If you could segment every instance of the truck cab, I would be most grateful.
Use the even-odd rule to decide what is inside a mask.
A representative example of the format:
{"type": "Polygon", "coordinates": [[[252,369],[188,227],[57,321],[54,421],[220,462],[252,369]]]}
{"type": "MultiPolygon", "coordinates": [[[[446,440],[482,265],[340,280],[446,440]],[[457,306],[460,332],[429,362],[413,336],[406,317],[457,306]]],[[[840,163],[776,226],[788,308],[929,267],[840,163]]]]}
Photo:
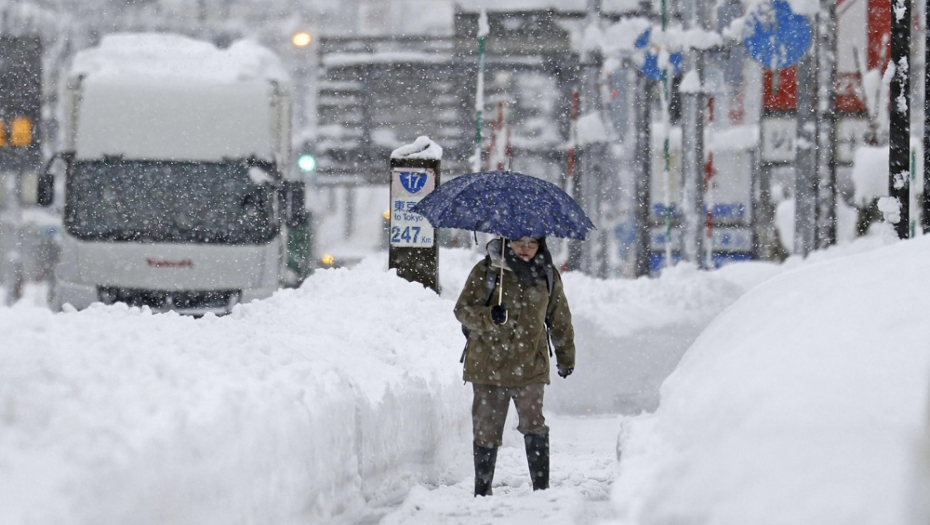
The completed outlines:
{"type": "MultiPolygon", "coordinates": [[[[268,297],[286,281],[287,228],[302,216],[289,202],[303,187],[288,177],[290,104],[287,78],[273,54],[253,43],[233,44],[227,51],[176,35],[117,35],[76,56],[68,81],[68,117],[63,150],[54,160],[65,168],[62,246],[51,292],[51,307],[60,310],[66,303],[80,310],[96,302],[125,304],[196,315],[227,313],[237,304],[268,297]]],[[[44,176],[43,186],[50,184],[50,175],[44,176]]]]}

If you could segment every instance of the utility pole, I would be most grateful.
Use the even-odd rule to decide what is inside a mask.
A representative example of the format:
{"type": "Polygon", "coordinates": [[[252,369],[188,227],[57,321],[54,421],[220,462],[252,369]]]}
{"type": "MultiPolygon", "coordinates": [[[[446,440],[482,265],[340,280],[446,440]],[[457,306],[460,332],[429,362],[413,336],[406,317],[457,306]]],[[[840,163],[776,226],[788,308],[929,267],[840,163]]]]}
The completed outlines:
{"type": "MultiPolygon", "coordinates": [[[[681,91],[682,117],[682,167],[683,185],[682,189],[683,223],[682,254],[683,259],[703,267],[702,259],[704,235],[704,125],[703,110],[705,103],[702,78],[702,54],[699,49],[690,48],[683,50],[683,71],[685,76],[682,85],[697,82],[697,86],[689,86],[681,91]]],[[[686,0],[683,11],[683,30],[706,29],[702,8],[699,5],[700,0],[686,0]]]]}
{"type": "Polygon", "coordinates": [[[635,275],[639,277],[648,275],[650,271],[651,241],[650,207],[651,193],[651,164],[652,156],[651,113],[653,81],[639,70],[636,74],[636,90],[638,101],[634,104],[635,140],[635,205],[634,214],[637,234],[636,241],[635,275]]]}
{"type": "Polygon", "coordinates": [[[890,126],[889,149],[889,198],[896,199],[899,212],[897,221],[894,225],[898,237],[904,239],[909,237],[910,214],[909,205],[910,156],[909,141],[909,85],[908,58],[910,46],[910,3],[906,0],[892,0],[891,19],[891,66],[894,72],[890,85],[890,126]]]}
{"type": "Polygon", "coordinates": [[[816,234],[817,180],[816,166],[817,160],[816,144],[817,134],[816,81],[815,65],[817,61],[817,47],[813,45],[797,64],[797,151],[795,189],[795,222],[794,253],[804,256],[808,255],[815,247],[816,234]]]}
{"type": "Polygon", "coordinates": [[[0,173],[0,179],[4,186],[5,199],[0,216],[0,236],[3,240],[1,248],[6,260],[4,267],[3,280],[5,287],[5,301],[8,306],[16,302],[22,295],[23,280],[22,223],[20,200],[21,172],[17,170],[0,173]]]}
{"type": "Polygon", "coordinates": [[[24,278],[22,242],[21,186],[23,174],[27,172],[37,173],[41,165],[41,146],[42,42],[38,36],[1,36],[0,41],[0,120],[3,128],[0,133],[0,179],[5,197],[0,204],[0,263],[3,267],[3,278],[6,289],[6,302],[11,304],[21,297],[24,278]]]}
{"type": "Polygon", "coordinates": [[[816,30],[817,94],[816,171],[818,180],[816,234],[816,248],[823,248],[836,244],[836,210],[837,206],[836,189],[836,71],[836,0],[821,0],[819,13],[816,18],[816,30]]]}
{"type": "Polygon", "coordinates": [[[197,15],[197,20],[198,24],[202,26],[206,20],[207,10],[206,4],[206,0],[197,0],[197,8],[198,6],[197,15]]]}
{"type": "MultiPolygon", "coordinates": [[[[924,117],[923,154],[924,159],[923,166],[923,175],[924,187],[922,199],[922,229],[924,233],[930,233],[930,110],[924,109],[924,117]]],[[[924,104],[930,103],[930,6],[925,7],[925,47],[924,70],[924,85],[925,91],[924,104]]]]}
{"type": "MultiPolygon", "coordinates": [[[[586,128],[595,129],[603,129],[599,82],[603,59],[599,41],[595,42],[586,41],[599,31],[601,0],[587,0],[586,37],[582,45],[581,64],[581,87],[580,92],[581,120],[587,122],[586,128]],[[596,119],[600,126],[588,125],[596,119]]],[[[603,161],[605,146],[603,139],[596,137],[585,137],[582,144],[577,145],[579,153],[578,159],[579,169],[574,171],[572,179],[572,192],[574,197],[596,225],[600,225],[600,179],[604,176],[603,161]]],[[[568,265],[569,269],[578,269],[590,275],[597,273],[598,263],[596,259],[601,247],[596,237],[584,243],[576,242],[570,243],[568,265]]],[[[601,233],[596,231],[595,236],[601,233]]]]}

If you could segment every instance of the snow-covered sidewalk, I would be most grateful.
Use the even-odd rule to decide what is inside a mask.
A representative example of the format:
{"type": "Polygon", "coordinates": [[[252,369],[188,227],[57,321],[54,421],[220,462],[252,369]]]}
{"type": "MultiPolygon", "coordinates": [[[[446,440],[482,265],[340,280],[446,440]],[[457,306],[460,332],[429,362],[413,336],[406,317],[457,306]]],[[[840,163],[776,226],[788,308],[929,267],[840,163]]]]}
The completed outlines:
{"type": "MultiPolygon", "coordinates": [[[[654,279],[598,280],[574,273],[563,276],[577,329],[578,368],[566,381],[556,377],[545,398],[552,429],[552,490],[538,494],[529,490],[523,443],[510,424],[492,498],[471,498],[470,387],[462,384],[459,358],[464,341],[451,308],[476,255],[467,249],[441,252],[441,297],[386,272],[384,258],[366,260],[357,268],[317,272],[298,290],[285,290],[265,301],[239,306],[231,316],[194,319],[115,306],[54,315],[27,300],[0,313],[0,523],[14,525],[251,524],[488,522],[596,523],[616,519],[627,525],[710,519],[718,509],[733,509],[734,523],[749,515],[734,503],[749,495],[770,494],[766,508],[822,517],[816,510],[842,508],[847,493],[870,501],[869,517],[903,509],[889,504],[914,484],[900,478],[909,456],[902,444],[922,429],[926,378],[929,238],[892,245],[879,236],[781,265],[745,263],[706,273],[682,265],[654,279]],[[816,485],[792,485],[807,506],[780,498],[792,464],[804,458],[809,480],[832,479],[833,492],[817,492],[816,485]],[[835,454],[814,453],[817,436],[829,436],[830,450],[857,450],[844,469],[830,470],[835,454]],[[858,478],[866,466],[878,472],[892,496],[865,498],[871,485],[858,478]],[[624,450],[616,485],[616,435],[622,426],[624,450]],[[676,367],[655,415],[635,415],[658,406],[659,386],[676,367]],[[818,325],[821,308],[836,309],[818,325]],[[777,437],[782,431],[791,438],[787,447],[777,437]]],[[[814,523],[771,512],[764,517],[772,523],[814,523]]]]}
{"type": "MultiPolygon", "coordinates": [[[[223,523],[303,524],[341,516],[368,515],[400,502],[411,486],[441,486],[440,479],[470,448],[470,387],[462,384],[459,357],[464,341],[451,308],[477,255],[469,250],[444,250],[441,256],[442,297],[387,273],[383,258],[371,259],[356,268],[317,272],[299,290],[285,290],[266,301],[240,306],[231,316],[196,320],[171,314],[157,315],[116,305],[54,315],[30,299],[0,313],[0,524],[32,524],[223,523]]],[[[704,273],[682,267],[659,279],[597,281],[581,275],[564,276],[578,331],[578,367],[571,379],[555,381],[547,394],[548,415],[631,412],[654,407],[661,382],[704,324],[744,292],[740,271],[704,273]]],[[[502,453],[502,477],[508,460],[519,466],[510,481],[523,480],[524,453],[520,442],[511,461],[502,453]]],[[[590,464],[571,464],[566,476],[587,476],[590,464]]],[[[616,437],[606,434],[604,446],[613,449],[616,437]]],[[[565,459],[555,448],[554,465],[565,459]]]]}
{"type": "Polygon", "coordinates": [[[493,497],[474,498],[474,473],[470,447],[461,449],[439,487],[419,486],[413,489],[404,502],[381,519],[382,525],[469,525],[478,524],[499,525],[595,523],[613,517],[615,512],[609,500],[610,486],[616,474],[616,454],[615,441],[621,418],[614,416],[550,416],[548,420],[552,439],[551,488],[547,491],[533,492],[530,484],[523,441],[512,424],[508,423],[504,445],[499,450],[493,497]]]}

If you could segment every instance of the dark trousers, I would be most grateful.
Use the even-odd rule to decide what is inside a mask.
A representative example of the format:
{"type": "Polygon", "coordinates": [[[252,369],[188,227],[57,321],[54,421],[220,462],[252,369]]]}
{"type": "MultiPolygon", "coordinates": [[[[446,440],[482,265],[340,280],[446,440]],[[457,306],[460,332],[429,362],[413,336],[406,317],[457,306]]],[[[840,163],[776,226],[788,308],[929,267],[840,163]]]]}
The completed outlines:
{"type": "Polygon", "coordinates": [[[549,432],[542,411],[544,390],[545,384],[540,383],[521,387],[504,387],[489,385],[473,384],[474,397],[472,411],[474,444],[487,448],[497,447],[502,444],[503,432],[510,401],[513,400],[519,418],[518,431],[525,435],[534,435],[547,436],[549,432]]]}

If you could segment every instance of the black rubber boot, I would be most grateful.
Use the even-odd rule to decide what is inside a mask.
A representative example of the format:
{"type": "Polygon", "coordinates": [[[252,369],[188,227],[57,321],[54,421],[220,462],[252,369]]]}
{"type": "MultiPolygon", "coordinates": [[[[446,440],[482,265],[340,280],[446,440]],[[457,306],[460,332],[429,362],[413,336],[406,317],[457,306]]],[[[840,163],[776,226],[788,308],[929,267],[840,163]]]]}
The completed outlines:
{"type": "Polygon", "coordinates": [[[473,443],[473,449],[475,468],[475,496],[488,496],[492,495],[492,484],[496,461],[497,451],[497,447],[486,448],[473,443]]]}
{"type": "Polygon", "coordinates": [[[549,485],[549,435],[542,435],[528,434],[524,436],[529,469],[533,485],[533,490],[541,490],[548,489],[549,485]]]}

